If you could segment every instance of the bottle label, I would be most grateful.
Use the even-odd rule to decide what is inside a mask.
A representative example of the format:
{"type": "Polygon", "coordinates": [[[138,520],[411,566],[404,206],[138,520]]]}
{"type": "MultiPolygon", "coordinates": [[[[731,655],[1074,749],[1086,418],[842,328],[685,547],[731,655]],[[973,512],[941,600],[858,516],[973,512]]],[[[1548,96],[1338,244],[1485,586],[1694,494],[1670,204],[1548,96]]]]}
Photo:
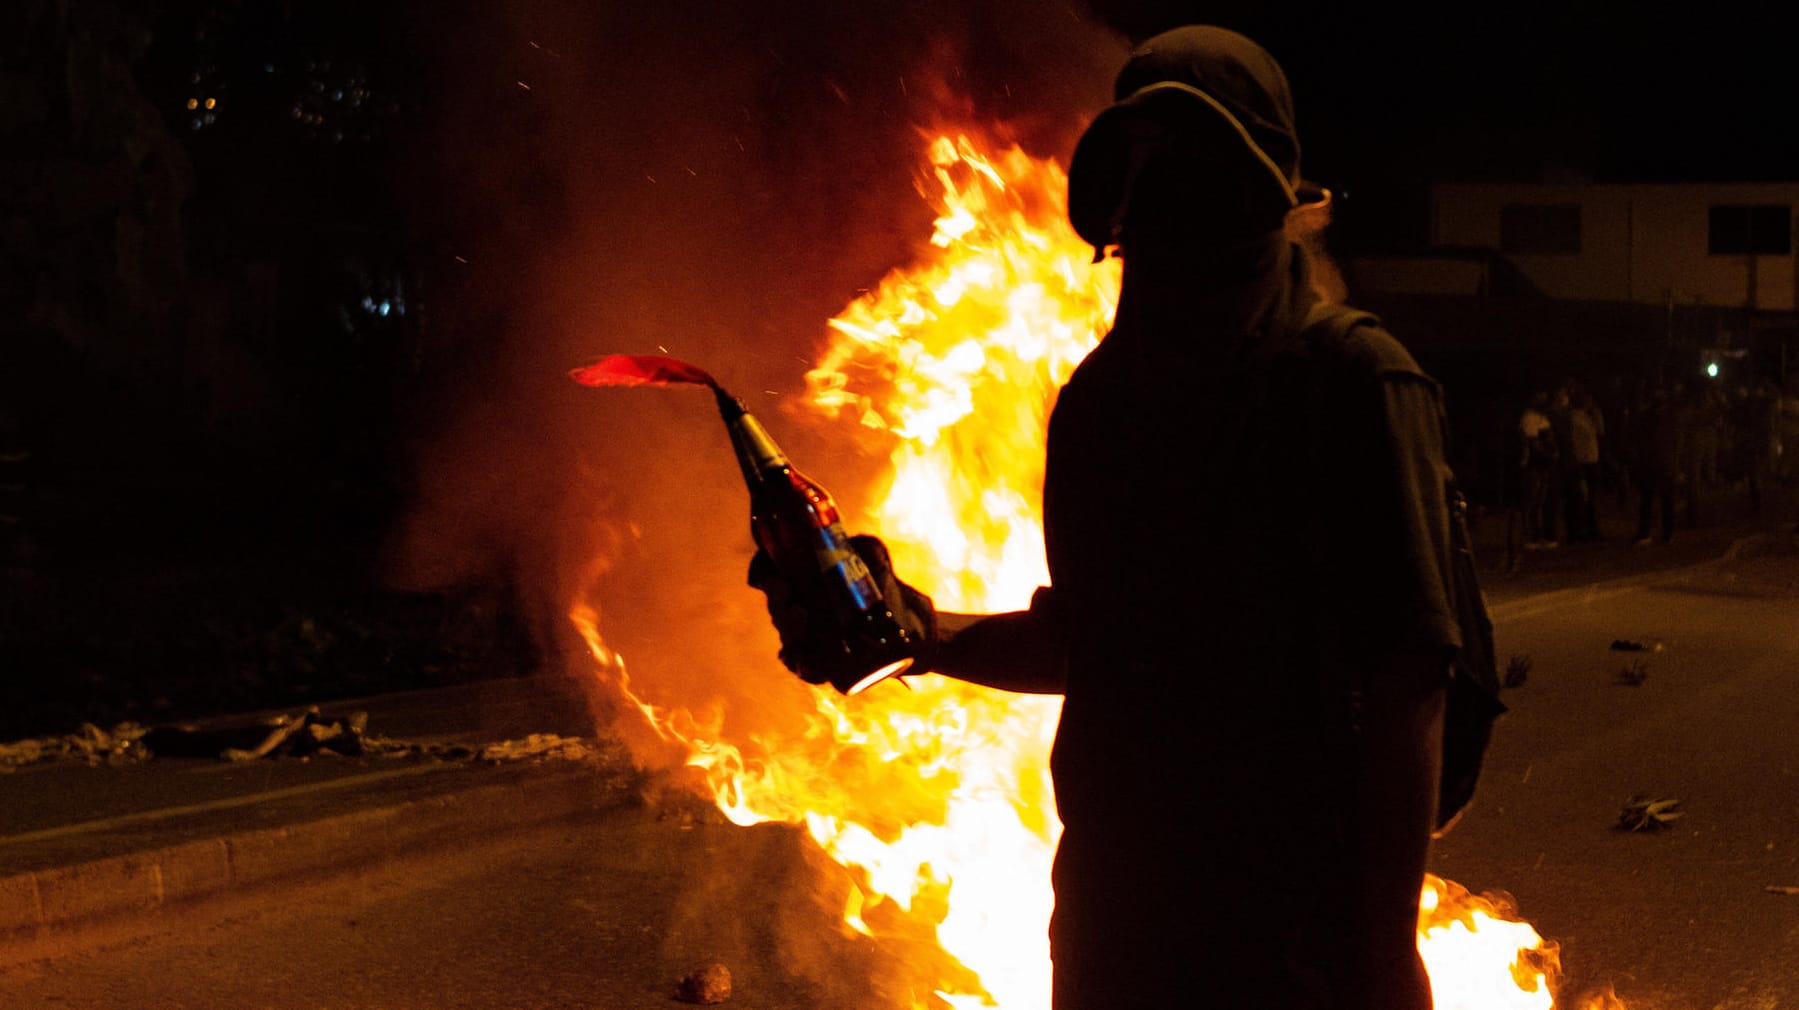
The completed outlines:
{"type": "Polygon", "coordinates": [[[838,578],[847,589],[857,611],[866,611],[880,604],[880,594],[870,571],[861,557],[852,550],[836,564],[838,578]]]}
{"type": "Polygon", "coordinates": [[[826,583],[843,588],[841,603],[847,608],[845,616],[866,611],[881,604],[880,592],[865,562],[849,543],[839,526],[831,525],[819,529],[815,555],[818,569],[826,583]]]}

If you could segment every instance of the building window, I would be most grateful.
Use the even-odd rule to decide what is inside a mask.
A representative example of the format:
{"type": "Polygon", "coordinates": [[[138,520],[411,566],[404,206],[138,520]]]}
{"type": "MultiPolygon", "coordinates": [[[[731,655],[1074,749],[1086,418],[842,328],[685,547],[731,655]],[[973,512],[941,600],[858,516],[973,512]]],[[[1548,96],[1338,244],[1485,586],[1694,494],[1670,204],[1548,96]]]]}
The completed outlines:
{"type": "Polygon", "coordinates": [[[1509,254],[1578,254],[1581,250],[1581,206],[1576,204],[1535,205],[1510,204],[1500,207],[1500,251],[1509,254]]]}
{"type": "Polygon", "coordinates": [[[1708,252],[1715,255],[1731,255],[1762,254],[1785,255],[1791,252],[1792,211],[1790,205],[1719,205],[1710,207],[1708,252]]]}

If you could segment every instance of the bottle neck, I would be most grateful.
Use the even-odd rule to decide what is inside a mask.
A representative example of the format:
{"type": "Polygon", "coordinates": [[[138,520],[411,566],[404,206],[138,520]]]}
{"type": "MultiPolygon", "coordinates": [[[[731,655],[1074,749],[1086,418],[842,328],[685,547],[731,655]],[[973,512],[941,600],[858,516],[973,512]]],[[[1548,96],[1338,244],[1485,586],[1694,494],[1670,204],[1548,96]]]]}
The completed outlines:
{"type": "Polygon", "coordinates": [[[721,389],[715,391],[720,412],[731,438],[733,446],[746,481],[754,486],[784,468],[791,467],[788,458],[760,423],[744,406],[740,400],[721,389]]]}

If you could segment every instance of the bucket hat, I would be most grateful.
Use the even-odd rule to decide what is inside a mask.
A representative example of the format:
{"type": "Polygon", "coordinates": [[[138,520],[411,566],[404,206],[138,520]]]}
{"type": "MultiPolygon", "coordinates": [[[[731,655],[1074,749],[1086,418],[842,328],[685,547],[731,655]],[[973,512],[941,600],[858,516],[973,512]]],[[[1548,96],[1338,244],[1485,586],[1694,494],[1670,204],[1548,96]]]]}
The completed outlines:
{"type": "Polygon", "coordinates": [[[1146,148],[1171,134],[1241,152],[1257,167],[1250,172],[1265,181],[1268,197],[1291,208],[1328,199],[1323,189],[1299,176],[1299,148],[1288,81],[1277,61],[1257,43],[1234,31],[1210,25],[1191,25],[1156,35],[1135,48],[1115,82],[1114,104],[1098,115],[1078,143],[1069,168],[1069,214],[1078,235],[1100,250],[1116,242],[1146,148]]]}

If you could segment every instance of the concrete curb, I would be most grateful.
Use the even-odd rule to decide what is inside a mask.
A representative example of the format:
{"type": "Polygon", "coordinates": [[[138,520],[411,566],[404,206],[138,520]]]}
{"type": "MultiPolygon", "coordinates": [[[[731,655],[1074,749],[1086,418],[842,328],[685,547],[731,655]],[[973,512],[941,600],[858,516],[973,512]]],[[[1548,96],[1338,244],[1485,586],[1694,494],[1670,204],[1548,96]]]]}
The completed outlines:
{"type": "Polygon", "coordinates": [[[1679,567],[1644,572],[1588,584],[1524,596],[1489,606],[1489,615],[1495,621],[1522,619],[1551,610],[1586,604],[1650,585],[1674,581],[1717,568],[1732,561],[1758,553],[1776,542],[1777,538],[1770,533],[1755,533],[1734,540],[1719,557],[1679,567]]]}
{"type": "Polygon", "coordinates": [[[619,785],[618,777],[586,768],[557,770],[535,765],[512,781],[471,787],[287,825],[243,831],[64,866],[0,876],[0,964],[20,962],[65,948],[73,941],[92,932],[128,933],[164,912],[206,899],[358,869],[428,853],[433,849],[541,826],[632,802],[636,796],[619,785]]]}

